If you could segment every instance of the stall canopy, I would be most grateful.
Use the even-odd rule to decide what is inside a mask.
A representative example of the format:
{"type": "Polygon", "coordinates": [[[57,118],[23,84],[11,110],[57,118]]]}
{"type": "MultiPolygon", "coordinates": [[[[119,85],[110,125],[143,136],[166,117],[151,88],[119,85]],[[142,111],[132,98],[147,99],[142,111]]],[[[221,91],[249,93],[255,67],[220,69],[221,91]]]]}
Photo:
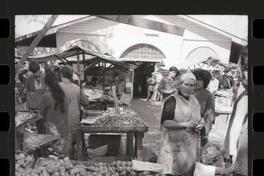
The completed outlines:
{"type": "MultiPolygon", "coordinates": [[[[33,60],[39,62],[46,62],[52,60],[59,60],[64,63],[66,64],[73,63],[84,63],[89,66],[88,67],[101,63],[104,65],[108,65],[109,68],[117,67],[122,71],[127,71],[131,68],[132,68],[136,67],[132,64],[126,63],[121,60],[110,55],[105,53],[98,53],[97,51],[93,51],[90,46],[92,46],[90,42],[85,40],[81,40],[77,39],[79,40],[75,40],[67,42],[66,44],[59,48],[57,52],[52,54],[37,56],[31,56],[27,59],[29,60],[33,60]]],[[[22,57],[20,56],[16,56],[16,58],[20,59],[22,57]]]]}

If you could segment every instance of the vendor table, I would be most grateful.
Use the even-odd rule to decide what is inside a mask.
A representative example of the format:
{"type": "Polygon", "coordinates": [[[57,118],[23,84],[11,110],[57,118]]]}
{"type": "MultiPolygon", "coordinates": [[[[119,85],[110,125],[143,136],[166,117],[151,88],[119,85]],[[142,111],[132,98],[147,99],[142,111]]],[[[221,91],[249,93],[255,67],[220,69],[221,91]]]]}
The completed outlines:
{"type": "Polygon", "coordinates": [[[118,120],[118,124],[116,123],[110,125],[102,123],[98,125],[90,124],[92,125],[82,124],[81,125],[79,130],[78,128],[79,137],[77,138],[78,154],[78,160],[83,160],[84,148],[84,133],[91,133],[89,134],[98,133],[126,133],[127,135],[127,152],[128,156],[132,158],[136,158],[140,160],[140,158],[142,151],[143,146],[142,143],[144,135],[144,132],[148,131],[148,128],[144,121],[143,121],[141,117],[137,116],[133,117],[138,119],[137,120],[137,124],[136,125],[132,124],[128,124],[124,119],[117,116],[113,118],[119,118],[118,120]],[[135,138],[135,146],[133,142],[135,138]]]}
{"type": "Polygon", "coordinates": [[[221,109],[216,109],[215,111],[215,115],[216,117],[222,115],[226,116],[226,123],[228,123],[229,117],[230,116],[232,112],[232,108],[231,107],[227,107],[225,110],[221,109]]]}

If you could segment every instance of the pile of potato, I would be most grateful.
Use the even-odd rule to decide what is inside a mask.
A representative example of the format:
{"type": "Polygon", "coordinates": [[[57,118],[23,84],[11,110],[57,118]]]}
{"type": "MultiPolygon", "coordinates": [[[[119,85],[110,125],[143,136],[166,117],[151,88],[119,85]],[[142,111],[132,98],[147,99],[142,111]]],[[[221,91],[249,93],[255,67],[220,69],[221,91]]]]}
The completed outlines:
{"type": "Polygon", "coordinates": [[[23,176],[30,175],[27,173],[31,172],[31,167],[34,162],[34,157],[30,155],[27,155],[23,153],[21,153],[17,154],[19,153],[15,154],[15,168],[16,176],[23,176]]]}
{"type": "Polygon", "coordinates": [[[132,162],[130,161],[114,161],[110,163],[110,167],[109,170],[112,171],[110,170],[114,171],[114,172],[113,176],[161,176],[161,174],[159,173],[144,171],[145,172],[136,171],[132,169],[132,162]]]}
{"type": "Polygon", "coordinates": [[[93,163],[77,161],[72,162],[69,158],[59,159],[46,159],[36,163],[35,167],[32,169],[32,163],[34,162],[34,158],[30,155],[26,155],[22,153],[23,154],[16,154],[16,176],[162,176],[158,173],[143,171],[145,172],[140,172],[132,170],[132,162],[128,161],[114,161],[110,163],[105,163],[99,162],[93,163]]]}
{"type": "Polygon", "coordinates": [[[106,111],[104,115],[106,117],[97,120],[93,125],[94,126],[114,127],[144,127],[144,122],[140,119],[136,113],[130,110],[123,108],[120,109],[120,114],[115,114],[115,112],[113,108],[111,111],[106,111]]]}

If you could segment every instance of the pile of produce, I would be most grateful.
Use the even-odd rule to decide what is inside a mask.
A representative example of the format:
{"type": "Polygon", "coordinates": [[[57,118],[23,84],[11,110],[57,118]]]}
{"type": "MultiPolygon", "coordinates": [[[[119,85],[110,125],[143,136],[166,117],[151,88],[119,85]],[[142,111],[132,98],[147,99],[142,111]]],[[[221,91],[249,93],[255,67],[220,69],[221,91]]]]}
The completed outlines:
{"type": "Polygon", "coordinates": [[[48,158],[39,158],[35,164],[35,168],[31,168],[33,160],[34,160],[32,156],[25,156],[24,154],[16,155],[16,176],[161,176],[161,174],[159,173],[147,171],[136,171],[132,169],[132,161],[114,161],[110,163],[95,162],[93,163],[86,161],[72,161],[67,158],[62,159],[48,158]]]}
{"type": "Polygon", "coordinates": [[[132,169],[132,162],[128,161],[114,161],[110,163],[110,167],[109,170],[116,174],[113,174],[113,176],[161,176],[161,174],[159,173],[147,171],[136,171],[132,169]]]}
{"type": "Polygon", "coordinates": [[[15,175],[18,176],[25,176],[30,175],[30,174],[32,170],[32,166],[34,162],[34,157],[30,155],[27,155],[23,153],[16,153],[15,156],[15,164],[16,162],[15,169],[15,175]]]}
{"type": "Polygon", "coordinates": [[[23,123],[29,120],[30,119],[31,119],[36,116],[36,113],[30,112],[17,112],[16,117],[15,115],[15,120],[16,126],[18,126],[23,123]]]}
{"type": "Polygon", "coordinates": [[[114,127],[142,127],[140,126],[144,127],[145,126],[143,121],[142,120],[135,112],[131,110],[126,108],[120,107],[119,110],[120,113],[118,114],[115,113],[115,109],[113,108],[107,110],[103,115],[104,118],[101,118],[96,121],[93,125],[93,126],[97,126],[114,127]]]}

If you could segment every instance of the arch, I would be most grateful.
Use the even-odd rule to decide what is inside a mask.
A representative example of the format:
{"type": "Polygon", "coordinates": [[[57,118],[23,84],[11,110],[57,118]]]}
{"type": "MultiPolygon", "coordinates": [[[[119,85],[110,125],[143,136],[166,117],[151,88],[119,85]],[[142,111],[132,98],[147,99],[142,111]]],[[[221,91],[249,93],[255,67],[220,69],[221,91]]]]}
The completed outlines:
{"type": "Polygon", "coordinates": [[[210,57],[212,57],[218,59],[219,59],[219,57],[216,51],[211,48],[207,46],[200,46],[202,47],[198,47],[190,51],[187,55],[185,59],[185,60],[189,62],[198,63],[202,62],[206,60],[210,57]]]}
{"type": "Polygon", "coordinates": [[[142,43],[141,43],[131,46],[128,48],[121,54],[120,58],[134,58],[157,59],[162,59],[166,58],[165,54],[158,48],[150,44],[142,43]]]}

